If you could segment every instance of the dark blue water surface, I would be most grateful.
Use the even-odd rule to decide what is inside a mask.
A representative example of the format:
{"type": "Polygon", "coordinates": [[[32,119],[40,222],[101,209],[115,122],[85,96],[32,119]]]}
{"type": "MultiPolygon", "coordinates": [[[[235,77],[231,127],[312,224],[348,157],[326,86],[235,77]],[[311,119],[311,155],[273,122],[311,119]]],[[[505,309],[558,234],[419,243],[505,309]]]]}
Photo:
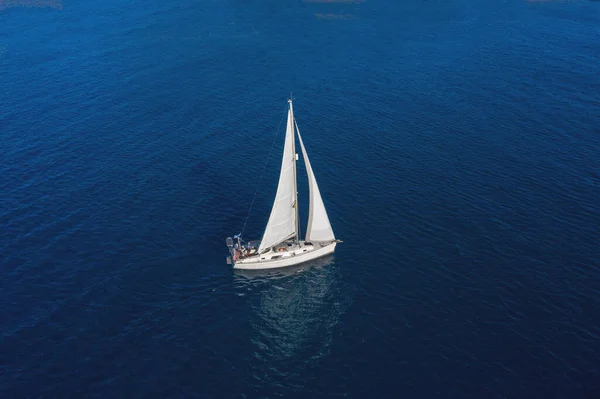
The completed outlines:
{"type": "MultiPolygon", "coordinates": [[[[380,397],[403,398],[599,398],[600,390],[600,3],[589,1],[558,2],[434,0],[328,2],[292,0],[67,1],[0,1],[0,398],[271,398],[380,397]],[[234,273],[226,263],[225,237],[240,232],[258,186],[258,191],[243,237],[260,238],[274,197],[283,142],[281,124],[290,90],[294,92],[296,116],[337,237],[343,240],[333,257],[277,273],[234,273]]],[[[306,175],[299,172],[302,226],[307,215],[306,175]]]]}

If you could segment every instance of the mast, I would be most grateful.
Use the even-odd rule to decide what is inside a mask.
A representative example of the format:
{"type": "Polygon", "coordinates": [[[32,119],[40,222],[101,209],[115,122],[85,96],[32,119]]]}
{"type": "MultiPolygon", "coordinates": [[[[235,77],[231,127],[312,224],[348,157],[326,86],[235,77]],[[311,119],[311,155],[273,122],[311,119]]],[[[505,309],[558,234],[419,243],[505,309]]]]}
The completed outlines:
{"type": "Polygon", "coordinates": [[[288,100],[291,114],[292,126],[292,142],[293,164],[293,172],[294,188],[293,192],[294,198],[294,204],[296,215],[296,224],[295,228],[296,232],[296,243],[299,244],[300,233],[299,224],[299,206],[298,202],[297,179],[297,167],[296,167],[298,156],[296,152],[295,145],[295,134],[294,130],[295,120],[292,103],[292,97],[290,94],[290,99],[288,100]]]}

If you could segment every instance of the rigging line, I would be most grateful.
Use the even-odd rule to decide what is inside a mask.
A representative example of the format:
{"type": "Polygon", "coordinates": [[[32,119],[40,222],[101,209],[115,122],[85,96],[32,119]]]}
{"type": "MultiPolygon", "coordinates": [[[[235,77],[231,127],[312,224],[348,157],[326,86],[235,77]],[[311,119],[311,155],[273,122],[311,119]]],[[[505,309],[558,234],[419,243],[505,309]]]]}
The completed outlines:
{"type": "Polygon", "coordinates": [[[255,192],[249,209],[246,217],[240,237],[242,237],[245,231],[246,226],[252,209],[264,174],[273,149],[282,123],[286,113],[285,110],[287,110],[287,103],[284,111],[280,120],[276,133],[274,137],[269,151],[261,174],[259,178],[255,192]]]}

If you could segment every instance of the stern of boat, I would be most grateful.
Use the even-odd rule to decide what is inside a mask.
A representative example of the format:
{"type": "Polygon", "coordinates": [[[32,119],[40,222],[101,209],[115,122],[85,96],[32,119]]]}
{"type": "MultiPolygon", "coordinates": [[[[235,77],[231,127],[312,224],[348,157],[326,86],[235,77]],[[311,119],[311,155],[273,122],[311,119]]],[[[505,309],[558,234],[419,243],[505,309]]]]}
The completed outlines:
{"type": "Polygon", "coordinates": [[[260,240],[248,241],[247,242],[242,239],[239,234],[232,237],[226,237],[226,246],[228,247],[230,254],[226,259],[227,265],[235,265],[237,261],[250,258],[257,256],[260,243],[260,240]]]}
{"type": "Polygon", "coordinates": [[[230,256],[227,256],[226,261],[228,265],[232,265],[233,264],[234,252],[234,247],[233,238],[231,237],[227,237],[226,240],[226,246],[227,246],[230,253],[230,256]]]}

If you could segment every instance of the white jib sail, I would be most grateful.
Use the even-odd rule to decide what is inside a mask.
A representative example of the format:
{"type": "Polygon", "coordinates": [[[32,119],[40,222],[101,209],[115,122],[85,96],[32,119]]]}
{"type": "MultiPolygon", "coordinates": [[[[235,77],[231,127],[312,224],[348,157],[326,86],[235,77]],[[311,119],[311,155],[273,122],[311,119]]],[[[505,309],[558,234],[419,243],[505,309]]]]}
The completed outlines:
{"type": "Polygon", "coordinates": [[[307,172],[309,185],[309,215],[305,240],[308,241],[330,241],[335,240],[335,238],[314,174],[298,128],[296,123],[296,129],[304,160],[307,172]]]}
{"type": "Polygon", "coordinates": [[[260,252],[272,246],[280,243],[296,235],[296,212],[295,208],[296,204],[295,159],[293,117],[291,109],[288,112],[288,116],[285,141],[280,174],[277,192],[268,222],[258,250],[260,252]]]}

